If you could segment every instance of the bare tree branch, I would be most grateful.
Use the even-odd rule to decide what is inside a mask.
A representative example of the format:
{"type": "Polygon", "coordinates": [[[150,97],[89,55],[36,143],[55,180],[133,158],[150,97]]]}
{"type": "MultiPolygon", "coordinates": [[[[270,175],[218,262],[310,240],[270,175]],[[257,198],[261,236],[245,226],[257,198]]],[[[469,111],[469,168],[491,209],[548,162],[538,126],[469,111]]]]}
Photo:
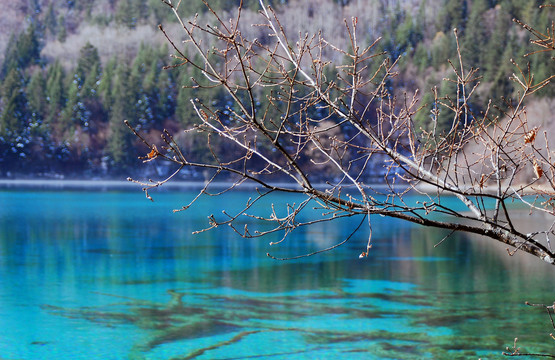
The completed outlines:
{"type": "MultiPolygon", "coordinates": [[[[272,245],[281,244],[296,228],[352,216],[370,217],[375,214],[400,219],[421,225],[479,234],[509,246],[509,256],[520,250],[555,265],[555,255],[550,245],[555,226],[555,168],[547,135],[541,137],[542,129],[530,126],[527,119],[525,101],[531,94],[548,85],[553,76],[536,81],[529,65],[522,67],[514,61],[515,70],[512,79],[520,88],[517,100],[500,110],[504,118],[492,117],[491,101],[484,105],[485,111],[478,114],[473,106],[480,83],[479,70],[466,67],[460,48],[457,30],[453,33],[457,46],[457,63],[449,62],[452,75],[444,80],[453,87],[452,93],[441,96],[433,90],[435,106],[426,129],[415,126],[414,115],[421,110],[418,93],[406,94],[390,87],[399,63],[374,50],[379,39],[369,44],[362,44],[358,35],[359,20],[355,18],[345,21],[345,37],[349,43],[348,48],[341,48],[326,40],[321,32],[299,35],[295,41],[281,23],[278,12],[261,1],[260,39],[245,36],[241,5],[229,20],[205,3],[213,19],[211,24],[201,25],[197,17],[187,22],[179,16],[180,1],[162,0],[176,16],[183,30],[185,42],[176,42],[160,27],[175,52],[179,64],[170,67],[200,70],[205,79],[192,79],[194,88],[220,88],[231,105],[219,109],[211,99],[190,99],[196,115],[195,124],[185,131],[188,137],[201,136],[207,140],[207,158],[186,160],[187,152],[167,130],[162,135],[164,146],[160,149],[133,130],[149,150],[143,161],[169,161],[176,165],[176,171],[161,181],[138,182],[150,200],[149,190],[164,185],[186,167],[207,173],[205,185],[188,205],[175,211],[188,210],[202,195],[219,196],[210,190],[221,178],[228,183],[223,192],[238,188],[248,182],[258,184],[258,196],[247,198],[241,211],[235,213],[223,212],[224,219],[211,215],[206,230],[228,224],[242,237],[258,237],[281,231],[283,237],[272,245]],[[549,225],[530,234],[515,228],[513,218],[522,215],[523,208],[530,212],[540,211],[550,217],[549,225]],[[261,216],[253,207],[268,195],[282,192],[295,193],[305,197],[299,204],[271,205],[270,216],[261,216]],[[270,230],[251,229],[242,223],[244,218],[271,224],[270,230]],[[321,210],[320,215],[308,219],[300,215],[316,207],[321,210]],[[329,53],[339,54],[345,61],[340,64],[330,59],[329,53]],[[411,194],[420,194],[418,202],[411,194]]],[[[544,34],[521,22],[516,22],[533,35],[531,42],[545,51],[553,51],[554,33],[551,28],[544,34]]],[[[338,244],[322,251],[330,250],[352,238],[354,232],[338,244]]],[[[367,254],[371,246],[370,239],[363,254],[367,254]]]]}

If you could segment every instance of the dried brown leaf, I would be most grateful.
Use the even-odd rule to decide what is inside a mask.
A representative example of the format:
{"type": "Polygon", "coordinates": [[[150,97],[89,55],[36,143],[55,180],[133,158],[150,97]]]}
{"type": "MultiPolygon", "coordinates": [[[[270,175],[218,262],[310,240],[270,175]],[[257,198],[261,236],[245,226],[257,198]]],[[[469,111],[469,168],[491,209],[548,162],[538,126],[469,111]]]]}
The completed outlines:
{"type": "Polygon", "coordinates": [[[537,132],[537,127],[535,127],[524,135],[524,143],[526,144],[533,143],[535,140],[537,132]]]}
{"type": "Polygon", "coordinates": [[[537,179],[541,178],[543,174],[543,170],[536,160],[534,158],[533,162],[534,172],[537,178],[537,179]]]}

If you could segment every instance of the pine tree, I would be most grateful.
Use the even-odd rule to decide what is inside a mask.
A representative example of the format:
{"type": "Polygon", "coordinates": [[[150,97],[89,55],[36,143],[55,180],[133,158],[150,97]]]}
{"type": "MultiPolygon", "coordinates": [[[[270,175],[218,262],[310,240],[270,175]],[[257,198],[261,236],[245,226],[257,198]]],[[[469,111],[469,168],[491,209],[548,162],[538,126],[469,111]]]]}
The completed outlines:
{"type": "Polygon", "coordinates": [[[95,76],[100,76],[101,70],[101,63],[97,48],[93,46],[89,41],[80,49],[80,54],[75,72],[77,76],[79,82],[79,86],[83,86],[92,72],[96,75],[92,78],[93,85],[98,79],[95,76]]]}
{"type": "Polygon", "coordinates": [[[2,65],[1,74],[0,74],[3,79],[12,69],[18,69],[23,70],[32,64],[36,64],[40,62],[40,55],[41,47],[36,30],[36,26],[32,23],[24,33],[20,34],[17,38],[13,35],[11,36],[6,49],[4,61],[2,65]]]}
{"type": "Polygon", "coordinates": [[[44,27],[45,25],[47,31],[52,35],[56,35],[58,31],[58,25],[53,3],[50,3],[47,10],[44,20],[44,27]]]}
{"type": "Polygon", "coordinates": [[[431,56],[432,62],[432,66],[437,69],[443,66],[447,66],[447,60],[455,54],[456,44],[452,33],[449,34],[449,36],[442,32],[438,32],[435,36],[432,42],[431,56]]]}
{"type": "Polygon", "coordinates": [[[457,83],[454,81],[445,79],[441,84],[439,91],[439,102],[443,105],[437,104],[435,105],[439,111],[437,118],[436,129],[436,134],[443,137],[452,127],[456,125],[457,120],[456,115],[449,107],[453,108],[456,104],[457,98],[457,83]]]}
{"type": "Polygon", "coordinates": [[[396,44],[401,48],[401,51],[413,50],[422,39],[423,33],[422,35],[421,29],[414,21],[413,17],[409,13],[404,15],[404,20],[397,28],[395,40],[396,44]]]}
{"type": "Polygon", "coordinates": [[[55,123],[58,119],[61,111],[65,103],[64,71],[59,61],[55,61],[49,68],[47,72],[46,87],[46,98],[48,105],[48,109],[46,119],[47,122],[51,124],[55,123]]]}
{"type": "Polygon", "coordinates": [[[432,130],[433,126],[432,121],[432,114],[431,112],[434,105],[433,103],[434,99],[431,92],[427,91],[423,96],[420,101],[421,106],[424,106],[419,112],[415,114],[414,121],[414,125],[415,129],[418,133],[432,130]]]}
{"type": "Polygon", "coordinates": [[[4,105],[0,120],[0,134],[3,135],[16,134],[20,133],[29,117],[27,97],[24,90],[25,88],[24,78],[19,71],[15,69],[11,69],[2,84],[1,92],[4,105]]]}
{"type": "Polygon", "coordinates": [[[30,79],[26,89],[28,99],[29,109],[31,113],[33,121],[38,125],[42,124],[43,120],[47,115],[48,111],[48,103],[46,93],[46,82],[44,78],[43,74],[41,70],[36,70],[33,74],[30,79]]]}
{"type": "Polygon", "coordinates": [[[514,38],[509,40],[502,55],[500,55],[494,71],[492,70],[493,75],[492,80],[491,96],[494,102],[498,102],[501,97],[509,98],[512,96],[514,88],[513,83],[510,79],[511,74],[515,71],[514,66],[510,63],[509,59],[515,59],[515,53],[513,45],[514,38]]]}
{"type": "MultiPolygon", "coordinates": [[[[204,87],[195,87],[195,81],[202,81],[204,77],[199,69],[193,69],[190,73],[180,72],[179,76],[175,82],[175,86],[178,88],[175,109],[175,116],[178,122],[185,127],[189,127],[195,120],[196,114],[191,104],[191,100],[197,98],[203,101],[207,101],[211,100],[215,103],[220,102],[222,105],[222,109],[226,107],[225,100],[225,95],[220,90],[216,91],[212,89],[204,87]]],[[[198,57],[193,61],[201,61],[198,57]]]]}
{"type": "Polygon", "coordinates": [[[115,17],[117,24],[125,26],[131,29],[135,28],[138,22],[139,16],[138,10],[136,4],[131,2],[127,0],[123,0],[118,2],[117,9],[115,17]]]}
{"type": "Polygon", "coordinates": [[[423,73],[426,68],[431,64],[431,53],[427,46],[423,44],[425,43],[420,42],[417,46],[416,48],[412,59],[413,63],[417,66],[419,73],[423,73]]]}
{"type": "Polygon", "coordinates": [[[29,129],[30,115],[28,101],[25,92],[25,82],[23,77],[17,69],[13,68],[9,72],[3,82],[0,90],[0,94],[3,100],[3,108],[0,117],[0,156],[3,160],[5,166],[11,168],[17,166],[21,160],[27,157],[29,149],[30,138],[29,129]]]}
{"type": "Polygon", "coordinates": [[[79,89],[78,80],[74,77],[67,86],[67,97],[64,108],[61,113],[59,124],[59,131],[65,139],[70,138],[74,132],[78,123],[83,116],[81,106],[82,104],[79,89]]]}
{"type": "Polygon", "coordinates": [[[135,113],[133,104],[130,100],[133,96],[132,91],[128,86],[131,75],[128,65],[124,63],[120,63],[116,69],[114,83],[114,102],[111,110],[109,124],[108,153],[112,161],[112,165],[120,169],[126,168],[136,156],[134,156],[133,146],[134,136],[126,127],[122,121],[127,120],[132,124],[136,124],[134,117],[135,113]]]}
{"type": "MultiPolygon", "coordinates": [[[[166,5],[159,0],[148,0],[147,6],[150,11],[150,15],[152,19],[155,24],[159,24],[171,22],[175,22],[176,20],[175,16],[168,10],[166,5]]],[[[203,6],[201,2],[194,1],[187,4],[187,11],[193,14],[203,11],[201,8],[203,6]]]]}
{"type": "Polygon", "coordinates": [[[72,132],[77,125],[85,129],[89,129],[91,118],[94,113],[100,112],[101,107],[97,96],[97,92],[101,71],[100,60],[97,49],[88,42],[81,48],[77,66],[68,86],[68,94],[66,103],[62,113],[62,128],[66,131],[72,132]]]}
{"type": "Polygon", "coordinates": [[[158,95],[156,106],[155,120],[158,124],[162,124],[165,119],[170,117],[175,111],[176,100],[176,96],[174,88],[175,87],[172,79],[168,71],[162,70],[159,74],[157,81],[158,95]]]}
{"type": "Polygon", "coordinates": [[[57,38],[59,42],[63,43],[66,41],[67,37],[67,31],[65,17],[62,15],[61,15],[58,20],[58,30],[57,32],[58,36],[57,38]]]}
{"type": "Polygon", "coordinates": [[[189,87],[184,86],[180,86],[178,92],[176,102],[177,103],[176,108],[175,115],[180,124],[184,127],[189,127],[194,121],[195,113],[192,105],[190,101],[195,98],[193,89],[189,87]]]}
{"type": "Polygon", "coordinates": [[[131,0],[131,4],[133,9],[133,11],[137,16],[137,18],[141,20],[147,20],[150,14],[150,9],[148,5],[148,3],[143,0],[131,0]]]}
{"type": "Polygon", "coordinates": [[[484,78],[487,81],[492,81],[496,75],[498,67],[500,66],[500,62],[506,60],[501,58],[500,54],[505,53],[505,48],[508,44],[509,35],[509,31],[511,24],[511,19],[507,11],[504,6],[498,6],[496,8],[494,29],[484,49],[483,60],[481,66],[485,67],[484,78]]]}
{"type": "Polygon", "coordinates": [[[454,28],[457,28],[461,36],[465,30],[465,25],[467,18],[467,0],[447,0],[438,17],[441,25],[440,28],[443,32],[447,33],[451,33],[454,28]]]}
{"type": "Polygon", "coordinates": [[[40,57],[41,45],[39,39],[38,31],[37,27],[35,23],[31,23],[26,32],[19,37],[18,42],[18,51],[19,67],[23,69],[32,64],[36,64],[40,62],[40,57]]]}
{"type": "Polygon", "coordinates": [[[147,47],[143,44],[140,48],[138,53],[132,65],[130,75],[127,84],[127,90],[129,94],[128,101],[132,103],[134,108],[134,114],[131,116],[136,119],[143,127],[147,127],[151,125],[153,114],[150,94],[145,90],[144,86],[147,85],[152,90],[155,84],[145,84],[146,77],[155,79],[156,74],[149,76],[146,74],[150,67],[149,65],[152,60],[152,49],[147,47]]]}
{"type": "Polygon", "coordinates": [[[480,67],[484,70],[485,63],[484,59],[485,55],[488,50],[485,45],[487,44],[487,35],[483,15],[489,9],[486,0],[473,0],[471,11],[462,43],[462,55],[467,65],[474,67],[480,67]]]}
{"type": "Polygon", "coordinates": [[[105,67],[103,72],[99,80],[98,91],[99,97],[104,109],[107,111],[112,107],[113,103],[113,79],[115,75],[115,71],[117,66],[117,60],[114,56],[113,58],[109,60],[105,67]]]}
{"type": "Polygon", "coordinates": [[[81,94],[84,99],[96,99],[98,92],[98,86],[100,82],[101,70],[101,66],[94,66],[86,77],[81,88],[81,94]]]}
{"type": "Polygon", "coordinates": [[[33,166],[33,169],[45,169],[49,165],[44,162],[52,155],[52,128],[48,121],[49,109],[49,105],[47,97],[47,83],[42,70],[37,69],[33,74],[27,86],[26,90],[30,115],[27,137],[29,141],[29,157],[27,161],[33,166]]]}

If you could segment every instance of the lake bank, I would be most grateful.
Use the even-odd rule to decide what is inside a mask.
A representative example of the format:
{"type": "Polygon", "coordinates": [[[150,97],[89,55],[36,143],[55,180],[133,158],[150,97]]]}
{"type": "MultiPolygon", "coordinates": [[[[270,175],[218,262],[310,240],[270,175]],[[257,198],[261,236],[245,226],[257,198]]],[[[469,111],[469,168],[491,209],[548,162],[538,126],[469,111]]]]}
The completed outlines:
{"type": "MultiPolygon", "coordinates": [[[[0,179],[0,189],[4,188],[51,189],[73,189],[86,190],[86,189],[107,191],[110,190],[139,190],[144,186],[136,182],[128,180],[122,177],[121,179],[54,179],[0,179]]],[[[158,187],[161,189],[170,189],[201,190],[207,183],[203,181],[188,181],[176,180],[174,181],[169,181],[158,187]]],[[[245,181],[235,188],[237,189],[250,190],[263,187],[258,183],[245,181]]],[[[215,189],[225,189],[230,187],[234,183],[224,181],[211,182],[210,188],[215,189]]],[[[367,185],[375,190],[383,191],[387,189],[387,185],[379,184],[367,185]]],[[[269,185],[280,187],[290,187],[296,185],[282,182],[276,182],[269,185]]],[[[312,184],[318,189],[322,190],[331,187],[331,185],[325,184],[312,184]]]]}

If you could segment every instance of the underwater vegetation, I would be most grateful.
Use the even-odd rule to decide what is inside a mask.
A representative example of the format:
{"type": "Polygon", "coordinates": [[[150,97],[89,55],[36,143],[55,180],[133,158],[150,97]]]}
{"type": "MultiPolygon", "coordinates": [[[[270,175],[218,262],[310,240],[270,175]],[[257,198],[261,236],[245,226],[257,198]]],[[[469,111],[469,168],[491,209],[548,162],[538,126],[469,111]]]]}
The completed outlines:
{"type": "MultiPolygon", "coordinates": [[[[416,289],[385,289],[378,292],[357,292],[335,293],[331,291],[305,291],[294,293],[268,294],[229,289],[217,292],[212,289],[170,289],[166,291],[167,302],[154,302],[108,294],[102,294],[117,300],[104,306],[71,308],[43,305],[43,310],[55,315],[73,319],[83,319],[107,327],[130,326],[140,328],[146,336],[129,351],[129,359],[166,359],[177,360],[207,357],[213,359],[232,359],[247,356],[291,356],[300,357],[329,351],[333,345],[333,351],[348,355],[367,358],[440,359],[463,359],[480,356],[501,356],[501,351],[509,339],[498,327],[500,323],[495,311],[488,309],[477,311],[463,304],[455,313],[452,308],[442,309],[438,300],[425,295],[416,289]],[[476,336],[459,336],[455,329],[466,327],[486,328],[497,324],[489,335],[484,336],[484,332],[475,332],[476,336]],[[286,338],[288,346],[278,345],[286,338]]],[[[440,297],[457,297],[458,293],[444,294],[440,297]]],[[[488,295],[484,293],[472,296],[488,295]]]]}

